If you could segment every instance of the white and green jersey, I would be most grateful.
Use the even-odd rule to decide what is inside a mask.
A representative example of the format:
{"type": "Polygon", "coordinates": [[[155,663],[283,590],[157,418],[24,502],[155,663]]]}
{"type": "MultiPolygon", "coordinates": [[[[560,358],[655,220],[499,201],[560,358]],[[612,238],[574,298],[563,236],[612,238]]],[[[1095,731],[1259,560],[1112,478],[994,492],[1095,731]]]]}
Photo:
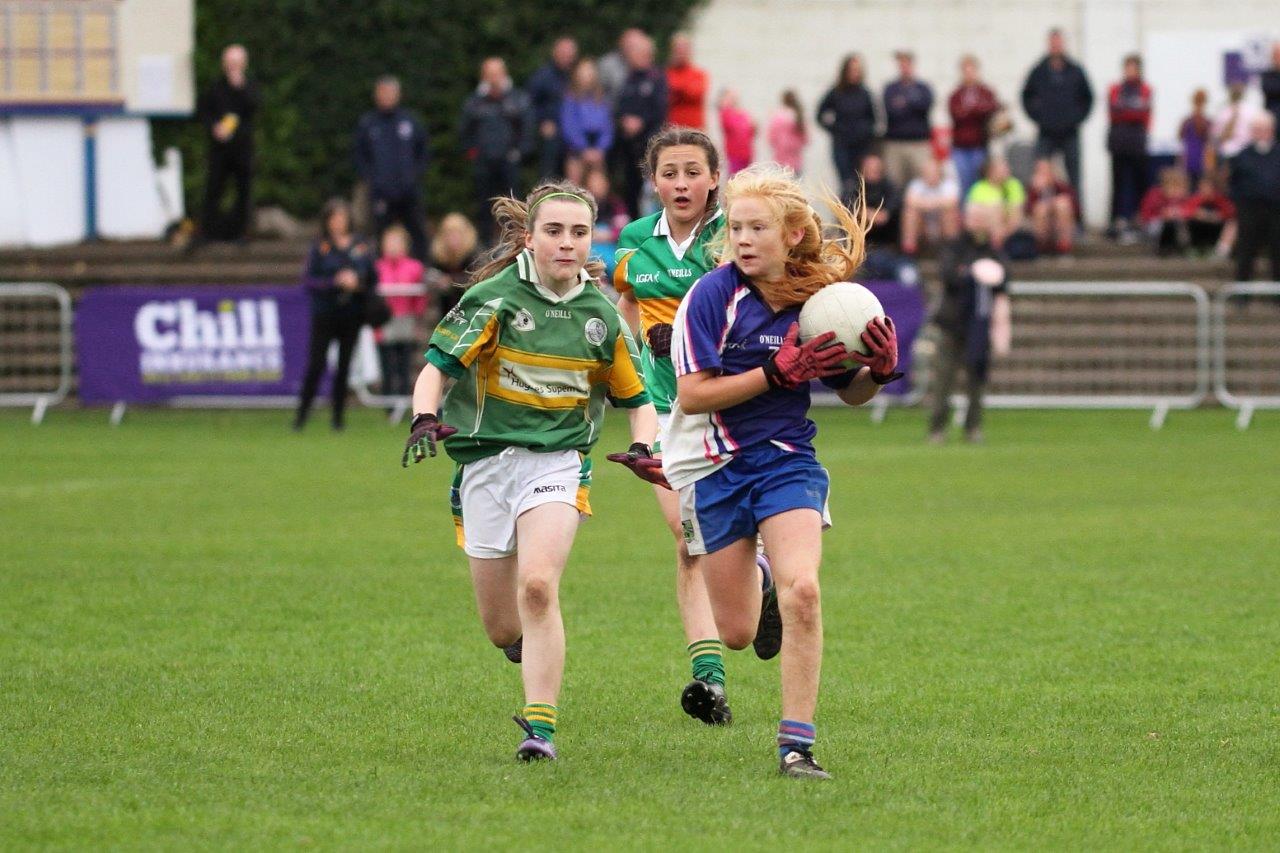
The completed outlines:
{"type": "MultiPolygon", "coordinates": [[[[682,298],[700,277],[715,266],[708,245],[722,232],[723,214],[718,209],[714,216],[691,234],[684,243],[676,243],[671,234],[665,210],[632,222],[623,229],[618,239],[617,264],[614,274],[614,287],[620,294],[631,292],[639,307],[642,341],[648,341],[648,330],[655,324],[672,324],[682,298]]],[[[642,352],[642,365],[646,386],[658,411],[663,413],[670,412],[676,393],[676,377],[669,358],[656,358],[645,345],[642,352]]]]}
{"type": "Polygon", "coordinates": [[[576,450],[586,455],[598,440],[607,396],[617,406],[632,408],[651,402],[642,382],[636,345],[615,307],[584,274],[580,283],[561,297],[540,283],[531,252],[526,250],[509,266],[491,278],[473,285],[440,323],[430,341],[426,360],[457,381],[445,397],[440,420],[459,431],[444,442],[447,454],[462,465],[495,454],[510,446],[539,451],[576,450]]]}

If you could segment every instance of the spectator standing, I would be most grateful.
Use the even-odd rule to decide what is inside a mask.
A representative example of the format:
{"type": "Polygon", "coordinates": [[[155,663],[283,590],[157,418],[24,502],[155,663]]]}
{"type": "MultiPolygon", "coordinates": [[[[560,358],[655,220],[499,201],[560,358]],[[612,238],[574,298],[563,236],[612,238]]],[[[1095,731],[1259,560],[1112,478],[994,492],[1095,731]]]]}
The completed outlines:
{"type": "Polygon", "coordinates": [[[913,53],[900,49],[894,55],[899,71],[899,78],[886,85],[883,96],[886,124],[884,136],[884,158],[889,178],[900,186],[906,185],[920,172],[925,161],[932,158],[930,115],[934,97],[929,85],[915,78],[913,53]]]}
{"type": "Polygon", "coordinates": [[[727,164],[727,177],[749,166],[754,158],[754,139],[758,128],[750,114],[740,107],[738,95],[735,89],[726,89],[719,98],[718,109],[724,142],[727,164]]]}
{"type": "Polygon", "coordinates": [[[208,135],[209,143],[207,154],[208,165],[202,214],[202,237],[206,239],[243,241],[247,239],[251,209],[255,118],[260,102],[258,86],[247,77],[248,53],[242,45],[232,43],[223,50],[221,58],[222,75],[202,94],[197,109],[198,118],[208,135]],[[228,178],[234,179],[234,202],[230,215],[224,218],[221,214],[223,196],[228,178]]]}
{"type": "Polygon", "coordinates": [[[490,199],[515,193],[519,184],[519,169],[522,159],[531,152],[534,140],[534,122],[527,96],[513,86],[503,59],[490,56],[481,63],[479,86],[464,104],[460,140],[463,148],[473,162],[479,229],[483,240],[490,241],[495,236],[490,199]]]}
{"type": "Polygon", "coordinates": [[[857,54],[850,54],[843,58],[835,85],[824,94],[817,111],[817,122],[831,135],[832,155],[840,183],[840,196],[847,203],[857,197],[859,170],[870,149],[875,136],[876,118],[872,95],[864,82],[864,71],[861,57],[857,54]]]}
{"type": "Polygon", "coordinates": [[[458,212],[451,212],[441,220],[432,243],[431,265],[426,272],[425,278],[434,321],[438,321],[458,303],[466,286],[470,283],[470,272],[479,258],[477,230],[466,216],[458,212]]]}
{"type": "Polygon", "coordinates": [[[622,89],[626,82],[630,70],[625,57],[635,44],[649,38],[642,30],[632,27],[624,30],[619,36],[616,48],[600,58],[598,62],[598,71],[606,99],[609,101],[611,109],[615,109],[622,89]]]}
{"type": "Polygon", "coordinates": [[[948,109],[952,119],[951,154],[955,166],[962,198],[977,179],[987,156],[991,120],[1001,108],[995,93],[980,78],[978,61],[973,55],[965,55],[960,61],[961,82],[948,99],[948,109]]]}
{"type": "Polygon", "coordinates": [[[793,88],[783,92],[780,105],[770,118],[767,128],[767,138],[774,161],[791,169],[798,177],[802,172],[803,152],[808,143],[808,138],[803,109],[798,95],[793,88]]]}
{"type": "MultiPolygon", "coordinates": [[[[898,187],[886,177],[883,159],[877,155],[869,154],[861,161],[860,168],[864,188],[863,199],[868,210],[873,211],[871,226],[867,235],[868,245],[886,248],[896,248],[899,240],[901,200],[898,187]]],[[[853,198],[857,198],[856,185],[853,198]]]]}
{"type": "MultiPolygon", "coordinates": [[[[980,222],[943,248],[939,266],[943,286],[932,319],[940,333],[939,337],[928,439],[933,444],[943,444],[950,415],[950,397],[960,368],[966,372],[966,394],[968,401],[964,426],[966,439],[971,443],[982,443],[983,399],[992,355],[1003,357],[1009,353],[1011,341],[1011,311],[1007,289],[1007,261],[988,238],[989,232],[980,222]]],[[[972,217],[976,212],[970,209],[965,216],[972,217]]]]}
{"type": "Polygon", "coordinates": [[[640,166],[649,140],[666,122],[668,101],[666,75],[654,66],[655,52],[652,39],[643,36],[626,41],[625,56],[629,69],[628,76],[619,94],[617,106],[617,127],[613,152],[615,163],[623,177],[622,195],[632,219],[638,218],[645,179],[640,166]]]}
{"type": "Polygon", "coordinates": [[[335,432],[343,429],[351,356],[364,318],[367,295],[376,285],[372,251],[367,244],[351,231],[352,211],[346,199],[333,198],[321,210],[321,234],[311,247],[302,279],[311,300],[311,323],[308,362],[292,427],[299,432],[305,425],[325,367],[330,343],[338,344],[338,360],[332,379],[332,427],[335,432]]]}
{"type": "Polygon", "coordinates": [[[407,230],[397,223],[389,227],[382,235],[380,256],[375,263],[378,283],[377,292],[385,299],[392,318],[375,331],[382,377],[382,394],[393,396],[408,396],[412,391],[410,368],[414,351],[418,342],[418,323],[425,313],[428,303],[424,281],[424,267],[420,261],[408,255],[409,237],[407,230]]]}
{"type": "Polygon", "coordinates": [[[1280,124],[1280,40],[1272,45],[1272,67],[1260,74],[1260,86],[1264,99],[1265,107],[1280,124]]]}
{"type": "Polygon", "coordinates": [[[1035,162],[1030,184],[1027,190],[1026,214],[1030,217],[1038,251],[1043,254],[1054,253],[1065,255],[1071,253],[1075,224],[1078,219],[1075,193],[1069,184],[1059,176],[1051,159],[1041,158],[1035,162]]]}
{"type": "Polygon", "coordinates": [[[1211,123],[1205,112],[1207,93],[1205,89],[1196,89],[1192,96],[1192,112],[1182,122],[1179,129],[1179,137],[1181,148],[1182,167],[1194,181],[1206,172],[1206,159],[1210,149],[1211,123]]]}
{"type": "Polygon", "coordinates": [[[706,130],[705,103],[709,83],[708,72],[692,63],[692,40],[687,34],[677,33],[671,38],[669,63],[666,72],[669,102],[668,124],[706,130]]]}
{"type": "Polygon", "coordinates": [[[589,58],[582,58],[576,64],[561,109],[560,123],[567,151],[565,167],[568,180],[581,186],[585,170],[604,168],[607,154],[613,143],[613,118],[599,78],[595,62],[589,58]]]}
{"type": "Polygon", "coordinates": [[[919,175],[907,185],[902,217],[901,247],[904,254],[914,257],[923,241],[936,242],[954,240],[960,233],[960,191],[956,179],[944,176],[937,160],[929,157],[923,164],[919,175]]]}
{"type": "Polygon", "coordinates": [[[354,143],[354,159],[357,172],[368,187],[371,211],[376,232],[380,234],[392,223],[402,224],[410,238],[412,256],[420,260],[426,257],[427,247],[421,181],[428,163],[428,137],[425,129],[418,119],[400,106],[401,86],[396,76],[386,75],[376,80],[373,96],[375,109],[362,115],[357,125],[354,143]]]}
{"type": "Polygon", "coordinates": [[[966,228],[972,231],[981,232],[996,250],[1002,250],[1008,237],[1021,227],[1027,198],[1025,189],[1019,180],[1012,175],[1008,163],[1003,158],[991,157],[985,165],[982,178],[972,186],[966,200],[966,228]]]}
{"type": "Polygon", "coordinates": [[[1217,112],[1211,127],[1211,139],[1214,147],[1215,159],[1215,168],[1223,166],[1229,160],[1252,143],[1251,130],[1255,117],[1263,110],[1245,99],[1247,83],[1246,79],[1231,80],[1228,86],[1228,103],[1217,112]]]}
{"type": "Polygon", "coordinates": [[[537,129],[538,141],[539,173],[542,178],[561,178],[565,156],[562,130],[560,125],[562,101],[569,83],[570,74],[578,57],[578,44],[572,37],[562,36],[554,42],[549,59],[531,75],[526,88],[537,129]]]}
{"type": "Polygon", "coordinates": [[[1107,144],[1112,160],[1112,193],[1110,218],[1112,233],[1118,235],[1128,232],[1147,187],[1148,160],[1147,145],[1153,98],[1151,87],[1142,78],[1142,59],[1134,53],[1123,60],[1123,79],[1110,87],[1108,95],[1109,127],[1107,144]]]}
{"type": "Polygon", "coordinates": [[[1079,129],[1092,109],[1093,92],[1083,68],[1066,56],[1064,35],[1056,27],[1048,34],[1048,54],[1032,68],[1025,82],[1021,97],[1024,109],[1039,129],[1036,145],[1036,157],[1062,156],[1069,180],[1077,198],[1081,199],[1079,129]]]}
{"type": "Polygon", "coordinates": [[[1230,163],[1230,195],[1236,208],[1238,224],[1237,281],[1248,281],[1253,278],[1256,255],[1265,247],[1270,259],[1270,281],[1280,281],[1280,150],[1275,141],[1276,119],[1270,112],[1260,111],[1252,120],[1250,127],[1252,143],[1235,156],[1230,163]]]}

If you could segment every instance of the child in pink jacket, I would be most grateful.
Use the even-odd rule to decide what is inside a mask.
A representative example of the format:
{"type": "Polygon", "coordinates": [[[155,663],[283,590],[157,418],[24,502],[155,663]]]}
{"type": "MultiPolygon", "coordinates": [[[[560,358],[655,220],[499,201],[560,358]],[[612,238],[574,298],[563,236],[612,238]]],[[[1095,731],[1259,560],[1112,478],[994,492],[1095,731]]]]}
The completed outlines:
{"type": "Polygon", "coordinates": [[[422,263],[408,255],[409,238],[405,229],[397,224],[389,227],[382,236],[381,257],[375,262],[378,278],[378,293],[385,298],[391,313],[391,319],[375,332],[380,358],[383,381],[383,395],[406,396],[412,392],[411,364],[414,350],[418,347],[417,320],[426,312],[427,300],[422,263]]]}
{"type": "Polygon", "coordinates": [[[748,113],[740,108],[736,91],[728,88],[721,96],[718,104],[729,176],[751,164],[753,160],[753,143],[756,132],[755,122],[748,113]]]}
{"type": "Polygon", "coordinates": [[[773,161],[792,169],[799,176],[802,170],[803,150],[807,143],[807,134],[804,122],[802,108],[795,90],[787,90],[782,95],[781,104],[770,119],[767,130],[767,139],[772,151],[773,161]]]}

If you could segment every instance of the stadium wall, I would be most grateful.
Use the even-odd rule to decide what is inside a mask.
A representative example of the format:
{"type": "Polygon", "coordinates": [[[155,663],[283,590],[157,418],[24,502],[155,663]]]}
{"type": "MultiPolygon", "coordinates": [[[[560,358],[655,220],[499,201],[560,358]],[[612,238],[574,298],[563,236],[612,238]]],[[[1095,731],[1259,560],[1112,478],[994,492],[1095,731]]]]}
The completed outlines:
{"type": "MultiPolygon", "coordinates": [[[[950,126],[945,101],[957,80],[959,56],[971,52],[981,60],[984,76],[1004,101],[1014,107],[1015,139],[1034,139],[1034,127],[1021,110],[1019,95],[1028,70],[1044,53],[1046,31],[1059,26],[1067,36],[1069,52],[1085,66],[1095,92],[1095,106],[1082,134],[1085,211],[1092,225],[1104,224],[1110,197],[1110,165],[1106,150],[1106,89],[1119,78],[1121,58],[1129,52],[1143,52],[1155,97],[1153,148],[1171,142],[1179,121],[1189,110],[1189,93],[1197,84],[1209,90],[1211,110],[1224,102],[1222,51],[1261,45],[1280,34],[1275,2],[1262,0],[934,0],[711,0],[691,21],[698,61],[711,72],[713,96],[729,85],[739,90],[744,106],[763,127],[784,88],[796,87],[811,122],[815,105],[833,82],[842,56],[852,51],[864,55],[869,87],[877,94],[896,73],[891,51],[903,47],[915,50],[918,76],[935,88],[934,126],[950,126]]],[[[832,184],[834,177],[827,134],[818,129],[805,155],[806,172],[814,180],[832,184]]],[[[757,158],[769,156],[762,134],[757,137],[757,158]]]]}

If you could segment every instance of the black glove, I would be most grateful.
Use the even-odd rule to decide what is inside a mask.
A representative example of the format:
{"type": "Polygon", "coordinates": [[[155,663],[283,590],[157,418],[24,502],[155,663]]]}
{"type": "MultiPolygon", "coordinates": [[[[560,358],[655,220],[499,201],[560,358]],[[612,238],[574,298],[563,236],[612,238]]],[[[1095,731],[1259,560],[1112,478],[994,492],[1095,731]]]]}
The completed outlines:
{"type": "Polygon", "coordinates": [[[415,464],[428,456],[435,457],[437,453],[437,441],[441,441],[457,432],[456,428],[439,423],[436,413],[421,413],[414,416],[410,425],[411,431],[402,456],[402,467],[408,467],[410,458],[415,464]]]}
{"type": "Polygon", "coordinates": [[[655,357],[660,358],[669,358],[671,353],[672,324],[660,323],[649,327],[647,334],[649,347],[655,357]]]}

